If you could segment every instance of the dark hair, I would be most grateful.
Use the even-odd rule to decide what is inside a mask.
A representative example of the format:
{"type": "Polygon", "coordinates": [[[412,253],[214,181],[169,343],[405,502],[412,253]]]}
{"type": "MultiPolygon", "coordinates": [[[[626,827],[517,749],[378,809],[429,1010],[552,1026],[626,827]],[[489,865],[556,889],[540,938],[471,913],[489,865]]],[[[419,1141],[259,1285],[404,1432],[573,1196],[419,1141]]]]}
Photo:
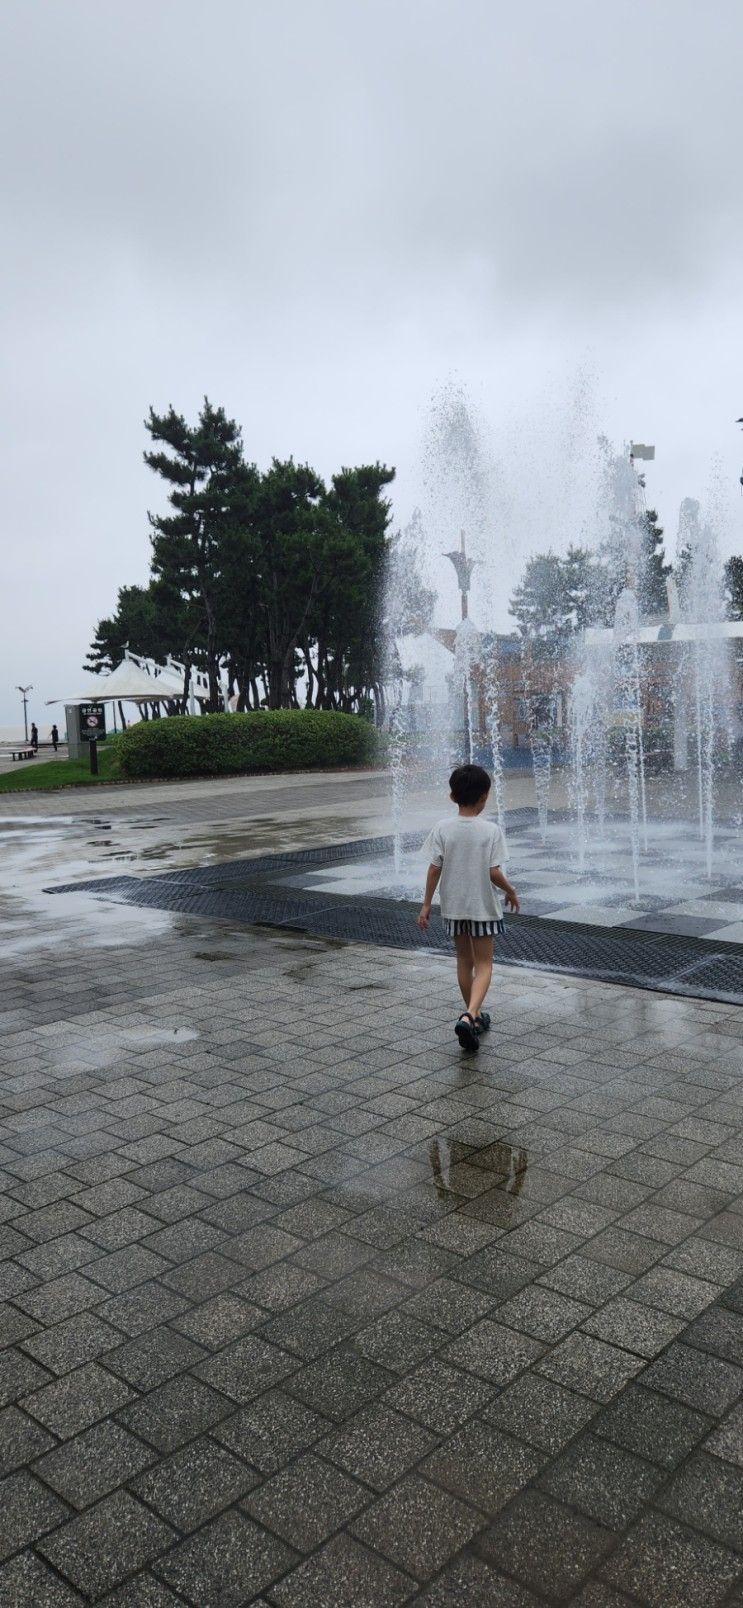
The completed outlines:
{"type": "Polygon", "coordinates": [[[462,806],[469,806],[474,804],[490,791],[491,779],[488,773],[483,767],[473,764],[466,764],[455,768],[449,779],[450,791],[455,802],[462,806]]]}

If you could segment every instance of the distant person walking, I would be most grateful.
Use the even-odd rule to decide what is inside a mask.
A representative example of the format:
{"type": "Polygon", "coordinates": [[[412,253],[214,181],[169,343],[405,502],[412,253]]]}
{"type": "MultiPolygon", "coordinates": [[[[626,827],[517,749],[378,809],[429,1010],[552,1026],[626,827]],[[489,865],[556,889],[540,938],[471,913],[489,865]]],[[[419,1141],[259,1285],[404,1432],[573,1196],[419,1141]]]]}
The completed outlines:
{"type": "Polygon", "coordinates": [[[51,729],[51,740],[54,752],[58,752],[59,738],[58,726],[54,723],[51,729]]]}
{"type": "Polygon", "coordinates": [[[38,751],[39,741],[37,724],[32,721],[30,731],[30,743],[35,752],[38,751]]]}

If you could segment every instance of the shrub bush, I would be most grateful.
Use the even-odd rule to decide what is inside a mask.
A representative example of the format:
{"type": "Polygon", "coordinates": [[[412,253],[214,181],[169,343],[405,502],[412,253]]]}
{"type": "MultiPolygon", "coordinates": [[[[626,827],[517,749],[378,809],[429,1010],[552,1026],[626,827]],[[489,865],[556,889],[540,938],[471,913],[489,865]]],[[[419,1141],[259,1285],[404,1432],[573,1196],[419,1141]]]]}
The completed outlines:
{"type": "Polygon", "coordinates": [[[361,717],[333,711],[302,709],[194,716],[175,716],[138,723],[123,735],[117,757],[122,775],[128,778],[147,778],[211,776],[257,772],[279,772],[361,764],[373,761],[377,750],[375,728],[361,717]]]}

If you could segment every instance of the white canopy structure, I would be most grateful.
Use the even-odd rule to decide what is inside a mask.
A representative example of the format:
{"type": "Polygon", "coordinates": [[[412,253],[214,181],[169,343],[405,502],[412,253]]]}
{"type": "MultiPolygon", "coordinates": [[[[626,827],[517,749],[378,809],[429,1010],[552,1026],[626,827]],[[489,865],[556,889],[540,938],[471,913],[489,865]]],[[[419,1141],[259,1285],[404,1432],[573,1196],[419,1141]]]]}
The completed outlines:
{"type": "MultiPolygon", "coordinates": [[[[645,644],[715,640],[733,640],[743,638],[743,621],[714,621],[710,622],[666,621],[661,624],[641,626],[628,634],[625,640],[630,643],[645,644]]],[[[585,643],[590,646],[613,642],[615,635],[613,628],[590,627],[585,630],[585,643]]]]}
{"type": "Polygon", "coordinates": [[[403,703],[446,703],[449,696],[449,682],[453,668],[453,653],[432,633],[426,632],[419,635],[406,634],[396,638],[396,646],[402,670],[406,678],[419,671],[418,683],[412,689],[409,681],[406,685],[403,696],[403,703]]]}
{"type": "MultiPolygon", "coordinates": [[[[61,703],[68,705],[79,703],[115,701],[147,703],[184,698],[185,667],[168,658],[163,666],[125,650],[123,659],[108,676],[91,676],[86,689],[75,695],[48,700],[48,704],[61,703]]],[[[203,672],[192,670],[190,688],[192,699],[208,697],[208,684],[203,672]]]]}

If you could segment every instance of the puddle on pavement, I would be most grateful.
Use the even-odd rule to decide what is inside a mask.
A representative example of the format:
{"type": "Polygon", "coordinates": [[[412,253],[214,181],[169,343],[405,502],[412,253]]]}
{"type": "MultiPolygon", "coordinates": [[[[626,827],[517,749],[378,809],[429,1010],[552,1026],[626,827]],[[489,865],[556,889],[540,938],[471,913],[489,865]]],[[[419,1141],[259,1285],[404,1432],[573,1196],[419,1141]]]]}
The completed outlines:
{"type": "Polygon", "coordinates": [[[48,1059],[58,1068],[78,1066],[81,1061],[99,1068],[111,1065],[122,1055],[179,1046],[200,1036],[196,1030],[185,1026],[173,1028],[117,1029],[109,1024],[86,1026],[83,1044],[55,1046],[52,1041],[47,1048],[48,1059]]]}
{"type": "MultiPolygon", "coordinates": [[[[473,1151],[470,1144],[440,1136],[430,1142],[428,1153],[431,1170],[437,1193],[441,1197],[471,1195],[470,1175],[484,1172],[493,1175],[492,1187],[510,1196],[518,1196],[523,1188],[528,1166],[527,1150],[498,1141],[480,1151],[473,1151]]],[[[476,1199],[486,1191],[476,1190],[472,1198],[476,1199]]]]}
{"type": "MultiPolygon", "coordinates": [[[[64,943],[103,948],[143,942],[179,929],[177,913],[119,902],[114,893],[71,892],[51,895],[47,890],[56,884],[92,881],[109,876],[117,864],[131,872],[201,866],[346,839],[367,832],[367,820],[330,810],[325,814],[280,820],[268,814],[205,828],[203,822],[186,824],[143,812],[135,816],[28,816],[0,818],[0,938],[6,958],[19,958],[64,943]]],[[[318,951],[341,946],[342,941],[318,942],[318,951]]]]}

